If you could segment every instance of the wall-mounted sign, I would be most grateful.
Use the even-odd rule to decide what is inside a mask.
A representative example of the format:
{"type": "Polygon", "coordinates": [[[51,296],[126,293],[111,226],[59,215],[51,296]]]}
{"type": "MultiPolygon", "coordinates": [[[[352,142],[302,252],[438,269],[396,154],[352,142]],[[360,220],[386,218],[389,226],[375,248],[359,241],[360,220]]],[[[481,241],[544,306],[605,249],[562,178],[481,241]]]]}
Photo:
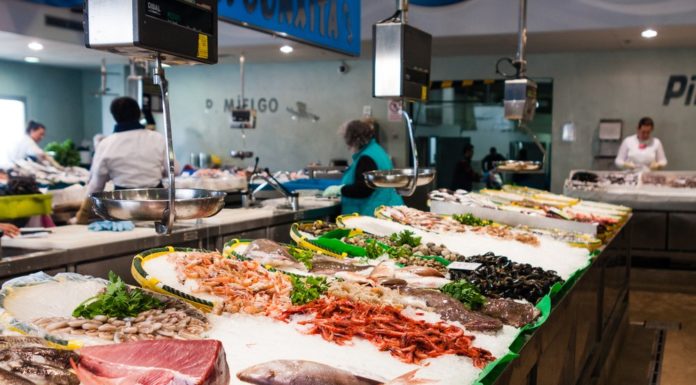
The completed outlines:
{"type": "MultiPolygon", "coordinates": [[[[278,111],[279,105],[278,99],[274,97],[248,98],[244,98],[242,101],[241,95],[238,95],[236,99],[234,98],[225,99],[222,101],[224,113],[230,113],[234,110],[241,109],[250,109],[258,111],[260,113],[267,113],[265,112],[275,113],[278,111]]],[[[211,110],[215,104],[212,99],[208,98],[205,102],[205,110],[211,110]]]]}
{"type": "Polygon", "coordinates": [[[393,122],[400,122],[402,119],[402,101],[395,99],[390,99],[388,103],[388,121],[393,122]]]}
{"type": "Polygon", "coordinates": [[[219,0],[219,19],[246,27],[277,35],[321,48],[353,56],[359,56],[361,43],[360,34],[360,0],[219,0]]]}
{"type": "Polygon", "coordinates": [[[414,5],[427,6],[443,6],[468,1],[466,0],[411,0],[410,3],[414,5]]]}
{"type": "Polygon", "coordinates": [[[666,89],[663,101],[663,105],[668,106],[674,98],[678,102],[682,102],[684,105],[689,106],[694,104],[694,91],[696,80],[696,75],[691,76],[683,75],[671,75],[668,80],[666,89]]]}

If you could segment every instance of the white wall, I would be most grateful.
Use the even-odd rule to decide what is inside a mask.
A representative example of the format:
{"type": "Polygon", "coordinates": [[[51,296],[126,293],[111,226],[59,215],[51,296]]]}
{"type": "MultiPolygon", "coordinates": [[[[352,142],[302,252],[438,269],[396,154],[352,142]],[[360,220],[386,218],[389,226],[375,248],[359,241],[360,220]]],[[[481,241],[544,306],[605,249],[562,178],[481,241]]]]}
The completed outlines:
{"type": "MultiPolygon", "coordinates": [[[[600,118],[624,119],[624,136],[632,134],[639,118],[647,115],[653,117],[656,123],[655,135],[662,140],[669,160],[668,169],[696,169],[696,159],[693,155],[693,146],[696,141],[696,105],[685,106],[683,99],[664,107],[662,103],[669,76],[673,74],[696,75],[696,53],[692,50],[656,50],[652,51],[593,52],[535,55],[529,56],[529,76],[534,77],[548,77],[554,80],[553,114],[552,191],[561,191],[563,182],[571,169],[591,167],[593,162],[592,146],[600,118]],[[570,118],[576,123],[576,141],[571,143],[561,142],[561,125],[570,118]]],[[[435,59],[433,66],[433,79],[477,79],[494,77],[494,64],[497,57],[477,56],[435,59]]]]}
{"type": "Polygon", "coordinates": [[[387,123],[387,101],[371,98],[372,68],[370,61],[348,62],[352,69],[346,74],[338,74],[338,62],[256,64],[248,58],[245,67],[245,96],[254,100],[276,98],[279,106],[276,112],[259,112],[256,130],[246,130],[246,146],[242,142],[242,131],[229,128],[229,114],[224,111],[224,100],[232,98],[236,101],[240,91],[239,66],[227,64],[212,66],[178,67],[167,69],[167,75],[170,81],[170,98],[172,114],[174,145],[177,157],[182,162],[188,162],[190,152],[205,152],[219,154],[227,164],[235,163],[228,155],[230,150],[250,150],[260,157],[262,165],[274,169],[293,170],[305,167],[308,163],[318,161],[325,165],[333,158],[349,159],[350,155],[337,132],[338,127],[345,121],[362,117],[363,105],[371,106],[373,115],[381,124],[381,135],[387,149],[395,158],[397,164],[404,165],[406,153],[403,140],[405,133],[402,123],[387,123]],[[293,121],[287,107],[295,109],[297,100],[306,103],[308,111],[320,117],[318,123],[307,120],[293,121]],[[213,108],[206,109],[206,99],[213,100],[213,108]]]}
{"type": "MultiPolygon", "coordinates": [[[[696,140],[696,105],[684,106],[683,99],[668,106],[661,105],[669,76],[675,74],[696,75],[696,52],[687,50],[656,50],[650,51],[593,52],[535,55],[529,56],[529,73],[531,77],[552,78],[554,83],[552,130],[552,190],[561,191],[563,182],[571,169],[593,167],[592,146],[599,120],[605,118],[623,119],[625,123],[624,135],[632,134],[639,117],[651,115],[656,121],[656,136],[663,141],[669,160],[669,169],[696,169],[696,158],[692,154],[692,147],[696,140]],[[570,143],[561,142],[561,125],[570,118],[576,123],[577,141],[570,143]]],[[[375,116],[382,124],[385,147],[404,166],[407,153],[403,123],[387,123],[386,101],[371,98],[371,61],[351,61],[351,72],[345,75],[337,74],[337,62],[255,64],[247,60],[246,95],[251,98],[274,97],[280,102],[277,113],[260,113],[257,129],[247,131],[246,148],[260,156],[263,164],[273,169],[298,169],[313,161],[321,161],[323,165],[333,158],[350,156],[336,133],[337,128],[343,121],[361,116],[363,105],[371,105],[375,116]],[[292,121],[286,107],[295,107],[295,101],[306,102],[310,112],[320,116],[319,122],[292,121]]],[[[210,152],[220,154],[227,163],[233,162],[227,156],[230,149],[242,149],[241,131],[228,128],[228,115],[222,111],[224,98],[236,98],[240,92],[238,66],[225,64],[213,66],[182,67],[169,69],[175,148],[179,161],[187,162],[191,152],[210,152]],[[213,99],[213,109],[205,110],[205,99],[213,99]]],[[[495,56],[473,56],[469,57],[439,58],[433,59],[433,79],[494,79],[495,56]]],[[[477,158],[483,155],[490,143],[489,138],[482,135],[477,158]]]]}

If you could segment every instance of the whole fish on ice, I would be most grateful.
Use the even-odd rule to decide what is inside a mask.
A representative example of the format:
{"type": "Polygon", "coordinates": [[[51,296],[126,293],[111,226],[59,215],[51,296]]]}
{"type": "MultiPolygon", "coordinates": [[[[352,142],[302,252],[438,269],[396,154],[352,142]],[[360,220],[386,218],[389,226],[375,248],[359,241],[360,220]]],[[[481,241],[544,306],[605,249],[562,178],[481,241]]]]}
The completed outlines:
{"type": "Polygon", "coordinates": [[[244,382],[257,385],[371,385],[421,385],[433,383],[429,380],[416,379],[414,370],[386,383],[355,375],[347,371],[316,362],[297,360],[275,360],[250,367],[238,373],[237,377],[244,382]]]}

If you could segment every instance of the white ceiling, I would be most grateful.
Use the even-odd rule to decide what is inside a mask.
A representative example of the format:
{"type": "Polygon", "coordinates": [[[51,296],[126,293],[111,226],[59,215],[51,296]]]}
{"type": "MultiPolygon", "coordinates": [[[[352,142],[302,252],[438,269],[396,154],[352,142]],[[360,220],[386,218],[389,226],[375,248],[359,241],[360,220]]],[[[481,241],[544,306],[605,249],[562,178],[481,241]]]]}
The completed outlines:
{"type": "MultiPolygon", "coordinates": [[[[528,0],[529,52],[564,52],[573,51],[696,47],[696,0],[528,0]],[[659,36],[651,40],[640,39],[640,31],[649,26],[659,30],[659,36]]],[[[411,7],[408,22],[434,35],[433,54],[437,56],[514,53],[516,46],[517,16],[517,0],[471,0],[458,4],[442,7],[411,7]]],[[[110,63],[126,61],[123,57],[83,48],[81,33],[43,26],[44,13],[80,21],[82,16],[68,10],[37,5],[16,0],[0,0],[0,59],[20,60],[29,55],[38,56],[47,64],[77,67],[95,67],[105,56],[110,63]],[[33,54],[26,45],[33,40],[44,42],[45,50],[33,54]]],[[[222,62],[236,61],[239,54],[244,53],[249,61],[339,60],[347,57],[297,43],[289,43],[296,48],[292,55],[282,55],[277,48],[287,42],[283,39],[221,22],[219,26],[219,48],[222,62]]],[[[363,57],[370,57],[371,24],[392,15],[395,5],[393,0],[362,0],[362,23],[363,57]]]]}

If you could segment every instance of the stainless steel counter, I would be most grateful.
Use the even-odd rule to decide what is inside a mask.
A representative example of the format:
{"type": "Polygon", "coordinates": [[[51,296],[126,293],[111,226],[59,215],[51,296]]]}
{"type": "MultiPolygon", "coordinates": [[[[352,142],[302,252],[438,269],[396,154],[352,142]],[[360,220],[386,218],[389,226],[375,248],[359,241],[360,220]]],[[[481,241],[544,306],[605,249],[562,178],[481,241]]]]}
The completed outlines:
{"type": "Polygon", "coordinates": [[[130,264],[133,256],[144,250],[166,246],[188,247],[221,250],[226,241],[236,238],[269,238],[283,242],[289,242],[289,228],[293,222],[312,219],[327,219],[340,214],[338,202],[303,197],[303,208],[296,212],[275,209],[273,201],[267,202],[265,207],[250,209],[224,209],[216,216],[201,220],[181,221],[177,223],[172,234],[167,236],[156,234],[151,223],[137,223],[134,231],[124,232],[93,232],[80,225],[58,227],[54,229],[52,234],[42,238],[3,239],[3,247],[31,249],[30,254],[5,257],[0,260],[0,283],[13,277],[43,270],[50,274],[67,271],[103,277],[111,270],[133,283],[130,272],[130,264]]]}

